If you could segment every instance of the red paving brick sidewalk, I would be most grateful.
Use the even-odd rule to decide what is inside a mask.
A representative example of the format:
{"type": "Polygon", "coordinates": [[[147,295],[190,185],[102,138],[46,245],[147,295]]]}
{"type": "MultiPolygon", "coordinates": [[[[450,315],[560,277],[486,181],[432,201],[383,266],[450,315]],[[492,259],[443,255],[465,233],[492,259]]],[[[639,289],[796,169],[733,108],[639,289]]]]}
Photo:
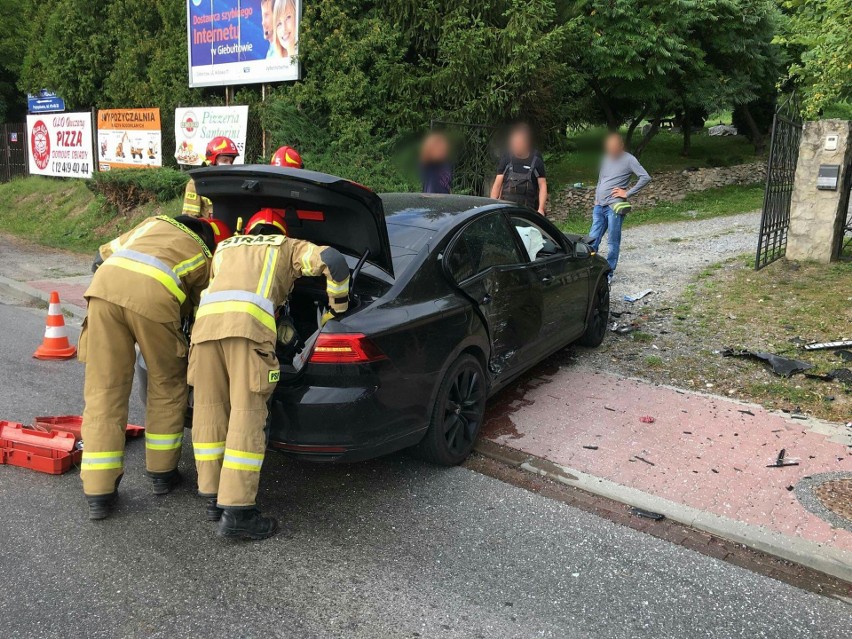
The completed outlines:
{"type": "Polygon", "coordinates": [[[32,287],[48,294],[53,291],[58,291],[62,304],[71,304],[80,308],[85,309],[87,304],[83,296],[91,280],[91,275],[85,276],[66,278],[61,278],[50,280],[37,280],[25,282],[32,287]]]}
{"type": "MultiPolygon", "coordinates": [[[[803,478],[823,473],[852,470],[852,428],[811,420],[803,421],[719,397],[686,392],[577,368],[564,368],[553,374],[530,378],[516,388],[502,393],[490,407],[483,433],[484,438],[559,465],[568,477],[582,475],[577,484],[583,487],[608,486],[608,496],[630,503],[640,498],[672,511],[665,514],[676,519],[695,511],[719,517],[709,519],[733,530],[739,542],[741,535],[773,539],[769,545],[782,546],[780,555],[796,559],[800,553],[824,555],[852,576],[852,533],[804,509],[795,488],[803,478]],[[784,448],[787,460],[800,462],[798,466],[767,468],[784,448]],[[642,423],[641,416],[653,416],[654,423],[642,423]]],[[[754,546],[767,551],[765,542],[754,546]]]]}

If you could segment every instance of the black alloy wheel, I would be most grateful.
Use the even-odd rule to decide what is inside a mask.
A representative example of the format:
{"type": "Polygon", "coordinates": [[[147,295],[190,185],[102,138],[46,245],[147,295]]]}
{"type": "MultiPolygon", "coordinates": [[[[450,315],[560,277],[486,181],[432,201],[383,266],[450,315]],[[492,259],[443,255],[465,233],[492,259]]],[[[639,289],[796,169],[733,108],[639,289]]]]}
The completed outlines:
{"type": "Polygon", "coordinates": [[[479,360],[472,355],[463,354],[450,366],[438,392],[429,429],[417,449],[421,457],[433,463],[449,466],[459,464],[470,454],[482,424],[487,396],[487,387],[483,367],[479,360]]]}
{"type": "Polygon", "coordinates": [[[610,289],[608,281],[604,274],[599,283],[594,296],[588,324],[584,333],[578,341],[580,345],[591,347],[597,347],[602,343],[606,333],[608,325],[610,312],[610,289]]]}

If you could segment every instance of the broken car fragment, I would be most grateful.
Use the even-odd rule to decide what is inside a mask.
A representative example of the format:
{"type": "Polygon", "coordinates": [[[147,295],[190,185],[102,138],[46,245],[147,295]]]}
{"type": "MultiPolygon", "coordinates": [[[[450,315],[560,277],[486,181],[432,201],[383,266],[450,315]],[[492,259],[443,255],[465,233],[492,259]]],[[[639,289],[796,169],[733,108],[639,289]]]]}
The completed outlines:
{"type": "Polygon", "coordinates": [[[775,374],[785,377],[789,377],[795,373],[804,371],[813,368],[813,364],[799,360],[792,359],[769,353],[744,350],[725,349],[721,353],[723,357],[736,357],[756,359],[768,362],[775,374]]]}

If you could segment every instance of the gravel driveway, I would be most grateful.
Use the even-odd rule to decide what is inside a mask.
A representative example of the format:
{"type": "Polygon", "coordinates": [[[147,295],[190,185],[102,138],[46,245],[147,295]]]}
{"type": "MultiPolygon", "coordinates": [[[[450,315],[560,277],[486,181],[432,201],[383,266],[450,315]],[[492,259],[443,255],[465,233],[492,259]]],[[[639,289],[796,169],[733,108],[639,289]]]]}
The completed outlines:
{"type": "MultiPolygon", "coordinates": [[[[746,253],[755,251],[760,222],[760,210],[744,214],[671,223],[650,224],[624,229],[620,257],[612,287],[613,308],[620,307],[624,295],[651,288],[656,292],[648,300],[672,302],[680,296],[691,279],[709,265],[746,253]]],[[[600,253],[606,257],[608,248],[605,238],[600,253]]]]}

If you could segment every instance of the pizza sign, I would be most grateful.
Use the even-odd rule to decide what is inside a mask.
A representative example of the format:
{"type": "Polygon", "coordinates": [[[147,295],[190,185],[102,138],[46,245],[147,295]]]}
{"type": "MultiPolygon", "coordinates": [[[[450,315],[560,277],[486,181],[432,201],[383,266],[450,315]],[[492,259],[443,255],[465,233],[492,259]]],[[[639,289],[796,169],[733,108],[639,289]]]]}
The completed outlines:
{"type": "Polygon", "coordinates": [[[80,113],[64,113],[47,116],[43,115],[27,115],[27,122],[29,146],[29,174],[61,177],[91,178],[95,163],[92,140],[92,114],[87,112],[80,113]]]}
{"type": "Polygon", "coordinates": [[[36,165],[40,170],[44,170],[48,165],[50,157],[50,140],[48,126],[41,120],[37,120],[32,128],[30,137],[32,157],[36,165]]]}

